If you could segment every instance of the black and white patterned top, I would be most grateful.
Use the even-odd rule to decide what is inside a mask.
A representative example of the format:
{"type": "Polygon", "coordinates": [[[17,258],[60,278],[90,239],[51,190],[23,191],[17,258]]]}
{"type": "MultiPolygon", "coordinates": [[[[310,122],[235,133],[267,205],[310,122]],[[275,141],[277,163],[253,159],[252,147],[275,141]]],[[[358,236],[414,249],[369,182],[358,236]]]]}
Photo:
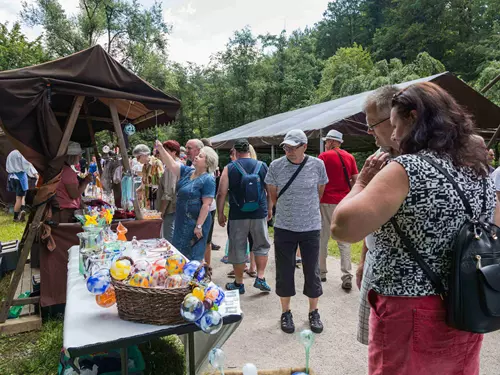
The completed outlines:
{"type": "MultiPolygon", "coordinates": [[[[409,193],[399,210],[394,217],[402,230],[433,271],[443,280],[443,285],[447,288],[451,265],[452,243],[466,219],[465,208],[460,197],[449,181],[436,169],[416,155],[404,155],[393,160],[404,167],[409,178],[409,193]]],[[[392,224],[388,222],[374,233],[375,241],[373,272],[373,288],[378,294],[396,296],[425,296],[438,294],[424,272],[403,245],[392,224]]],[[[482,209],[483,189],[482,181],[469,167],[455,167],[450,158],[439,156],[426,150],[419,153],[428,156],[446,169],[464,192],[471,205],[475,215],[480,215],[482,209]]],[[[487,178],[486,206],[489,217],[493,217],[495,202],[495,193],[491,179],[487,178]]]]}

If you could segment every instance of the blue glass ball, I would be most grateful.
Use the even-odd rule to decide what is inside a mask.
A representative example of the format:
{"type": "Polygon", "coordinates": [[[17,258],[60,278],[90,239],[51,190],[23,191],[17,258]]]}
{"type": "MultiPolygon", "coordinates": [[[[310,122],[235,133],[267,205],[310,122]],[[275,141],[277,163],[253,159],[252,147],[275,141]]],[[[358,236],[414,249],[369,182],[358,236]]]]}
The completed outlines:
{"type": "Polygon", "coordinates": [[[134,125],[129,123],[124,128],[124,133],[130,136],[136,133],[136,129],[134,125]]]}
{"type": "Polygon", "coordinates": [[[198,261],[190,261],[185,265],[183,269],[183,273],[190,279],[192,279],[193,278],[195,273],[200,266],[202,264],[198,261]]]}
{"type": "Polygon", "coordinates": [[[209,334],[215,334],[219,332],[223,325],[223,319],[221,315],[218,311],[210,310],[201,317],[199,324],[200,327],[203,332],[209,334]]]}
{"type": "Polygon", "coordinates": [[[109,272],[99,271],[88,277],[86,284],[89,292],[95,295],[100,295],[104,293],[108,288],[110,284],[110,279],[109,272]]]}
{"type": "Polygon", "coordinates": [[[181,310],[180,311],[182,316],[185,320],[190,322],[194,322],[198,320],[202,317],[205,312],[205,309],[202,301],[192,295],[187,295],[184,300],[181,306],[181,310]]]}
{"type": "Polygon", "coordinates": [[[209,291],[214,289],[218,291],[217,299],[216,297],[214,301],[213,301],[215,305],[220,306],[220,305],[223,301],[225,297],[225,294],[223,290],[218,286],[211,286],[206,289],[205,293],[206,295],[209,291]]]}

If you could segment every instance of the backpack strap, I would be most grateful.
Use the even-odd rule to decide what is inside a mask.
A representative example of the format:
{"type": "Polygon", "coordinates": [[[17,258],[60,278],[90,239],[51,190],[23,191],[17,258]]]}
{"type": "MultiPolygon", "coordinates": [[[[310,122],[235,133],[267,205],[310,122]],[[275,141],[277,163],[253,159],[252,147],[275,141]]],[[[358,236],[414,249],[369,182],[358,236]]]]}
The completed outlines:
{"type": "Polygon", "coordinates": [[[258,160],[254,169],[253,174],[258,174],[261,168],[263,163],[259,161],[258,160]]]}
{"type": "Polygon", "coordinates": [[[337,149],[334,149],[335,153],[336,152],[340,159],[342,165],[344,176],[349,187],[349,191],[350,190],[352,189],[349,176],[343,159],[341,155],[338,151],[337,149]]]}
{"type": "Polygon", "coordinates": [[[243,176],[248,175],[248,174],[243,167],[238,161],[237,159],[230,164],[233,164],[236,168],[243,176]]]}
{"type": "MultiPolygon", "coordinates": [[[[466,213],[470,216],[471,220],[474,216],[474,214],[470,204],[465,195],[451,175],[441,166],[435,162],[435,161],[428,157],[423,155],[416,155],[420,158],[424,160],[444,175],[452,185],[459,195],[465,207],[466,213]]],[[[484,195],[483,208],[486,212],[486,197],[484,195]]],[[[484,194],[486,195],[486,185],[484,180],[484,194]]]]}
{"type": "Polygon", "coordinates": [[[437,291],[440,295],[443,300],[446,295],[446,291],[443,284],[441,280],[434,272],[425,261],[420,253],[414,248],[412,243],[409,238],[405,235],[397,223],[394,217],[389,220],[390,221],[399,237],[400,237],[403,243],[406,248],[415,259],[418,264],[430,280],[432,284],[437,291]]]}
{"type": "Polygon", "coordinates": [[[307,162],[308,158],[310,158],[306,154],[302,162],[289,180],[286,184],[280,191],[277,198],[278,199],[283,195],[290,186],[302,169],[307,162]]]}

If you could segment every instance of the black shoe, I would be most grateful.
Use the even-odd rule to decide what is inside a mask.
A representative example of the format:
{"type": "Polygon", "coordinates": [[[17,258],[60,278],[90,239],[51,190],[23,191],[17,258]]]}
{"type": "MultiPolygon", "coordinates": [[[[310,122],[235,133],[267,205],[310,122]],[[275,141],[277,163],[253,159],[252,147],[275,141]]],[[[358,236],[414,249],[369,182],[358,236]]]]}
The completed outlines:
{"type": "Polygon", "coordinates": [[[321,278],[321,282],[326,282],[327,280],[326,276],[322,276],[321,278]]]}
{"type": "Polygon", "coordinates": [[[318,309],[315,310],[309,313],[309,320],[311,331],[315,333],[321,333],[323,330],[323,325],[320,318],[320,313],[319,315],[318,309]]]}
{"type": "Polygon", "coordinates": [[[212,250],[217,251],[221,249],[221,246],[217,245],[213,243],[212,244],[212,250]]]}
{"type": "Polygon", "coordinates": [[[291,312],[290,310],[281,314],[281,328],[283,332],[291,334],[295,331],[295,326],[293,321],[293,317],[291,312]]]}
{"type": "Polygon", "coordinates": [[[344,289],[346,291],[350,291],[352,288],[352,278],[346,277],[342,282],[342,289],[344,289]]]}

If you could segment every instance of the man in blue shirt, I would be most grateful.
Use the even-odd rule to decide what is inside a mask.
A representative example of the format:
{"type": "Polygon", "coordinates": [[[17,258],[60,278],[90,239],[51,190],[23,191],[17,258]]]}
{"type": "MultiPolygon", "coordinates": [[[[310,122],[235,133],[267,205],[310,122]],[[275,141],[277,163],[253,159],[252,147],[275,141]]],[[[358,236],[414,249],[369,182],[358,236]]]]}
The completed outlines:
{"type": "Polygon", "coordinates": [[[268,197],[266,185],[264,181],[267,173],[267,165],[250,157],[250,147],[247,139],[240,139],[235,142],[234,147],[236,159],[224,168],[220,180],[217,198],[218,221],[223,228],[228,220],[224,213],[224,207],[227,194],[229,193],[229,220],[228,224],[229,230],[228,263],[233,264],[235,275],[235,281],[225,285],[227,290],[239,290],[240,294],[246,293],[243,282],[243,276],[246,264],[246,257],[247,241],[250,234],[252,241],[251,250],[255,256],[257,268],[257,277],[253,286],[265,292],[272,291],[265,279],[265,274],[270,246],[267,223],[268,219],[268,197]]]}

